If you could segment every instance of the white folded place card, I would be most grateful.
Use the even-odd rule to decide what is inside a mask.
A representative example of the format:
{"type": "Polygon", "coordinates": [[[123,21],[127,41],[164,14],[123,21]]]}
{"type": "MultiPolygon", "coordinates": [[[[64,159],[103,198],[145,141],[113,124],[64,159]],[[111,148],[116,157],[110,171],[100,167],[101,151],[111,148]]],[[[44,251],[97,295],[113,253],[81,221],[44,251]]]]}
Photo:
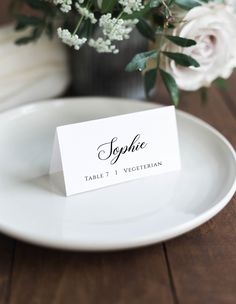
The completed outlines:
{"type": "Polygon", "coordinates": [[[168,172],[180,169],[180,160],[175,110],[174,106],[169,106],[150,110],[89,121],[57,127],[50,170],[50,174],[62,171],[64,176],[65,186],[67,196],[135,179],[168,172]]]}

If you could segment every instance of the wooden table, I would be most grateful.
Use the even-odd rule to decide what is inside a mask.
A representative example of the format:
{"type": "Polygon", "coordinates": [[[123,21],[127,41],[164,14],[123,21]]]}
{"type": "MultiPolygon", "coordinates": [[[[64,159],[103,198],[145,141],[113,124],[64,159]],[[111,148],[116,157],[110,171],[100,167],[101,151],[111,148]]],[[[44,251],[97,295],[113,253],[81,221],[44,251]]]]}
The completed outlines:
{"type": "MultiPolygon", "coordinates": [[[[66,252],[41,248],[16,241],[0,234],[0,304],[159,304],[236,304],[236,202],[235,197],[228,206],[216,217],[199,228],[189,233],[168,242],[139,249],[120,252],[100,253],[90,253],[66,252]]],[[[236,75],[230,79],[230,86],[227,92],[211,89],[209,95],[209,101],[206,105],[202,105],[198,94],[184,94],[180,108],[199,117],[208,122],[221,132],[236,146],[236,75]]]]}

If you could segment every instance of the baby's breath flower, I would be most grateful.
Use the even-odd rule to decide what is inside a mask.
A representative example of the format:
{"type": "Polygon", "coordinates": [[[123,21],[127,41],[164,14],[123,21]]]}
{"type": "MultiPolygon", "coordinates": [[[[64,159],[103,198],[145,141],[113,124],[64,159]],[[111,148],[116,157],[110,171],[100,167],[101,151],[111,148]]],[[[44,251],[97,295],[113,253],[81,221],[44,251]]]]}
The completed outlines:
{"type": "Polygon", "coordinates": [[[117,54],[119,51],[116,47],[115,45],[112,45],[111,40],[107,39],[106,40],[100,37],[98,39],[94,40],[95,39],[90,39],[88,45],[96,49],[98,53],[110,53],[117,54]]]}
{"type": "Polygon", "coordinates": [[[142,5],[142,0],[119,0],[119,2],[124,8],[124,12],[128,14],[131,14],[136,11],[139,11],[144,8],[143,3],[142,5]]]}
{"type": "MultiPolygon", "coordinates": [[[[75,6],[77,10],[80,14],[80,15],[84,16],[85,19],[90,19],[91,23],[95,24],[97,21],[93,13],[89,11],[86,7],[82,7],[79,3],[76,3],[75,6]]],[[[79,0],[82,1],[84,0],[79,0]]]]}
{"type": "Polygon", "coordinates": [[[111,17],[113,16],[110,13],[102,15],[99,21],[99,26],[103,28],[103,34],[109,38],[111,40],[116,40],[120,41],[129,38],[129,35],[132,30],[134,26],[138,21],[137,19],[131,20],[126,20],[114,18],[111,17]]]}
{"type": "MultiPolygon", "coordinates": [[[[112,13],[108,13],[102,15],[99,20],[99,26],[102,30],[103,36],[96,39],[90,39],[88,43],[91,47],[95,48],[99,53],[112,53],[117,54],[119,51],[115,44],[113,44],[113,41],[121,41],[125,39],[129,39],[131,31],[133,30],[134,26],[138,23],[138,19],[133,19],[125,20],[121,18],[123,17],[118,18],[112,17],[112,13]]],[[[65,44],[72,46],[77,50],[81,49],[79,48],[88,40],[85,38],[81,38],[76,34],[72,34],[66,29],[58,28],[58,35],[65,44]]],[[[97,21],[94,14],[88,7],[84,5],[85,0],[76,0],[75,7],[80,15],[82,16],[77,26],[75,31],[78,31],[80,26],[83,19],[89,19],[91,23],[95,24],[97,21]]],[[[142,1],[140,0],[119,0],[119,2],[124,8],[125,13],[129,14],[135,11],[138,11],[143,8],[142,1]]],[[[68,12],[71,8],[72,4],[72,0],[53,0],[54,3],[61,6],[60,9],[65,12],[68,12]]]]}
{"type": "Polygon", "coordinates": [[[68,13],[72,8],[72,0],[53,0],[53,3],[56,5],[60,5],[60,10],[64,13],[68,13]]]}
{"type": "Polygon", "coordinates": [[[63,42],[64,43],[70,46],[73,46],[75,50],[79,50],[80,48],[87,40],[86,38],[78,38],[80,37],[76,34],[72,34],[66,29],[58,28],[57,32],[59,37],[63,42]]]}

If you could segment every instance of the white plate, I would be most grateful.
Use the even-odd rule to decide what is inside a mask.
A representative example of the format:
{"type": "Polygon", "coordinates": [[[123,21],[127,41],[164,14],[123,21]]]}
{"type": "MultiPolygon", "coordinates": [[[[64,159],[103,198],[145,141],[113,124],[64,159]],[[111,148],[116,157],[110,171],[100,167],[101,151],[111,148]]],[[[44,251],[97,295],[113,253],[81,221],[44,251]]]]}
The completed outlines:
{"type": "Polygon", "coordinates": [[[208,220],[220,211],[229,201],[235,192],[236,184],[236,159],[234,150],[224,137],[211,127],[202,121],[182,112],[178,111],[177,115],[182,161],[182,171],[138,180],[66,198],[50,182],[50,178],[47,176],[54,136],[56,126],[81,121],[153,108],[155,105],[145,102],[139,102],[116,99],[94,98],[81,98],[79,99],[67,99],[44,102],[22,107],[0,114],[0,230],[8,235],[34,243],[57,248],[89,250],[106,250],[136,247],[167,240],[193,229],[208,220]]]}

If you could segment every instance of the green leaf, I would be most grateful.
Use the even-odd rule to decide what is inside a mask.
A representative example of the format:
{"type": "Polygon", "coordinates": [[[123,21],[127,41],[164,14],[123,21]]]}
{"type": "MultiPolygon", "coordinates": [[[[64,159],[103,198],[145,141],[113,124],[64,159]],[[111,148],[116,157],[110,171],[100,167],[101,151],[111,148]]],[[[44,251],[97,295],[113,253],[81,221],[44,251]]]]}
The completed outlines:
{"type": "Polygon", "coordinates": [[[30,37],[24,37],[20,38],[15,41],[15,44],[20,45],[24,45],[29,43],[35,40],[36,39],[32,36],[28,36],[30,37]]]}
{"type": "Polygon", "coordinates": [[[44,1],[40,0],[24,0],[32,9],[39,10],[46,12],[46,13],[54,11],[54,6],[49,2],[44,1]]]}
{"type": "Polygon", "coordinates": [[[179,90],[177,86],[176,82],[172,75],[161,69],[160,70],[160,74],[164,83],[166,87],[168,92],[169,92],[171,99],[174,105],[177,106],[179,102],[179,90]]]}
{"type": "Polygon", "coordinates": [[[218,77],[220,78],[215,79],[213,83],[215,85],[219,88],[224,90],[227,89],[227,83],[225,79],[218,77]]]}
{"type": "Polygon", "coordinates": [[[18,15],[16,15],[17,20],[18,22],[15,28],[17,30],[21,30],[27,28],[25,27],[34,26],[39,26],[43,24],[44,22],[42,18],[34,16],[18,15]]]}
{"type": "Polygon", "coordinates": [[[146,95],[149,96],[150,91],[153,89],[156,83],[157,75],[157,70],[156,68],[154,69],[148,70],[144,75],[144,82],[146,95]]]}
{"type": "Polygon", "coordinates": [[[197,6],[201,5],[200,1],[196,0],[175,0],[175,3],[182,8],[186,10],[189,10],[197,6]]]}
{"type": "Polygon", "coordinates": [[[194,67],[198,67],[200,66],[198,62],[193,58],[192,57],[182,53],[168,52],[163,52],[164,55],[173,60],[178,64],[182,66],[187,67],[193,66],[194,67]]]}
{"type": "Polygon", "coordinates": [[[181,37],[177,36],[165,35],[166,38],[175,44],[182,47],[188,47],[196,45],[196,41],[194,41],[194,40],[181,37]]]}
{"type": "Polygon", "coordinates": [[[129,72],[135,71],[136,70],[143,71],[146,67],[148,60],[152,58],[156,58],[158,53],[158,51],[157,50],[154,50],[146,52],[137,54],[136,54],[131,61],[126,67],[125,70],[129,72]]]}
{"type": "Polygon", "coordinates": [[[139,18],[139,21],[137,25],[136,26],[139,32],[145,37],[153,41],[155,41],[155,33],[153,29],[147,22],[144,18],[139,18]]]}
{"type": "Polygon", "coordinates": [[[103,0],[102,3],[102,13],[105,13],[112,12],[113,8],[117,2],[116,0],[103,0]]]}

